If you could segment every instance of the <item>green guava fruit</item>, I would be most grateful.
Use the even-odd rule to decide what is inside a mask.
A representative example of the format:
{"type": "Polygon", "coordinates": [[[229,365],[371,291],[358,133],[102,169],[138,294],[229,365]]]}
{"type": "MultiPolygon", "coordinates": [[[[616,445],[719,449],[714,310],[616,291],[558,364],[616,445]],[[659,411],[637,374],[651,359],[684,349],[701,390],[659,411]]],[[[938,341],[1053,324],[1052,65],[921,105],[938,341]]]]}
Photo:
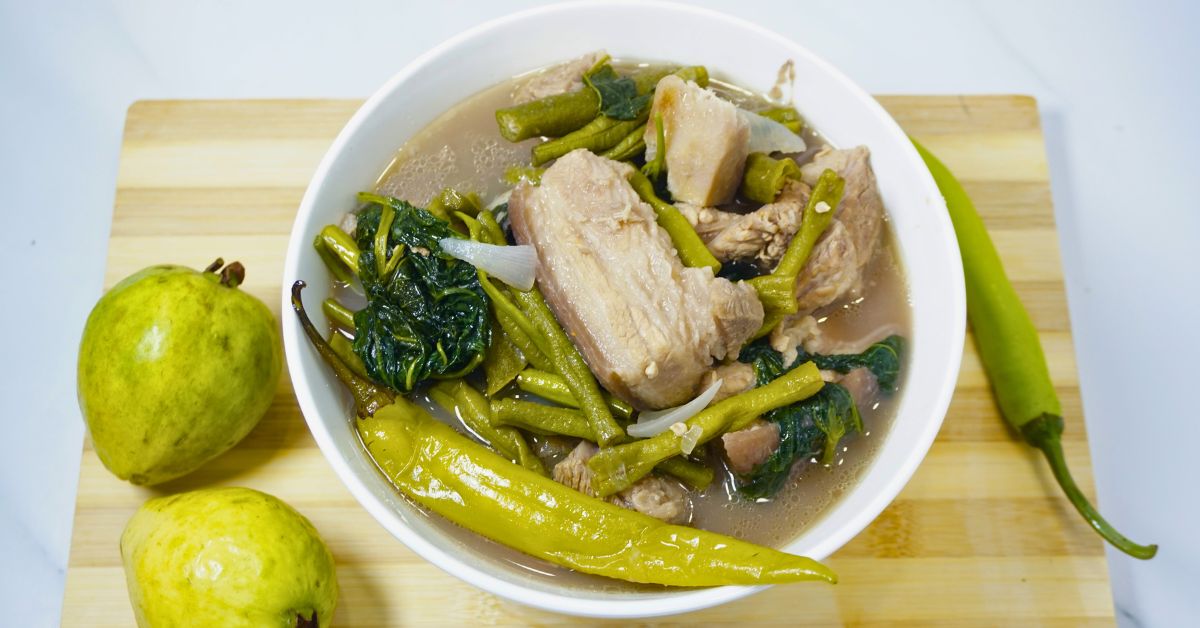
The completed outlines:
{"type": "Polygon", "coordinates": [[[286,503],[270,495],[247,488],[212,488],[152,499],[143,504],[124,529],[120,545],[130,598],[139,627],[220,626],[224,628],[259,627],[329,627],[339,594],[333,557],[311,523],[286,503]]]}
{"type": "Polygon", "coordinates": [[[120,478],[142,486],[160,483],[187,474],[235,445],[256,425],[271,403],[282,368],[281,338],[274,316],[261,301],[237,288],[245,272],[237,261],[221,270],[221,259],[202,271],[171,265],[152,266],[127,277],[102,296],[88,317],[81,341],[78,363],[78,399],[97,454],[106,467],[120,478]]]}

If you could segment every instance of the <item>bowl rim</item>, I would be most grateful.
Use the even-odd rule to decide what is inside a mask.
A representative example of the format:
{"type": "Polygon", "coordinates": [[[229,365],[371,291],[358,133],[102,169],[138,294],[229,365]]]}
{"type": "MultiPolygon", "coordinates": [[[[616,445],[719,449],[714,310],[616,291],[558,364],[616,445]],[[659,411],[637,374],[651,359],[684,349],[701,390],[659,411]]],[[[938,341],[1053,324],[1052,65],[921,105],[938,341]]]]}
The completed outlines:
{"type": "MultiPolygon", "coordinates": [[[[621,619],[664,616],[717,606],[766,589],[771,585],[743,586],[733,585],[687,590],[667,596],[625,599],[591,599],[534,589],[485,573],[460,556],[444,551],[404,524],[393,508],[376,498],[345,460],[337,454],[334,437],[315,412],[314,387],[308,382],[296,344],[304,338],[294,317],[282,316],[283,334],[287,362],[298,404],[318,447],[343,484],[378,523],[420,557],[448,573],[484,591],[532,607],[575,616],[621,619]]],[[[318,190],[358,129],[411,77],[463,43],[509,24],[534,17],[598,7],[650,7],[724,21],[754,34],[790,47],[864,103],[901,147],[905,160],[915,167],[919,185],[937,208],[946,207],[936,184],[903,130],[876,100],[833,65],[795,41],[754,22],[713,9],[664,0],[578,0],[524,9],[475,25],[447,39],[416,57],[390,78],[363,103],[338,134],[316,168],[300,204],[289,239],[282,284],[281,312],[285,314],[291,309],[290,277],[296,276],[301,252],[308,248],[301,234],[314,209],[318,190]]],[[[821,546],[827,556],[859,533],[897,496],[923,460],[941,427],[956,385],[956,377],[944,377],[928,413],[936,419],[927,422],[899,468],[860,510],[821,546]]],[[[945,239],[954,262],[949,269],[953,280],[951,301],[953,329],[947,330],[956,345],[949,365],[955,375],[960,369],[966,326],[966,298],[959,249],[948,214],[943,211],[933,218],[942,231],[952,236],[945,239]]]]}

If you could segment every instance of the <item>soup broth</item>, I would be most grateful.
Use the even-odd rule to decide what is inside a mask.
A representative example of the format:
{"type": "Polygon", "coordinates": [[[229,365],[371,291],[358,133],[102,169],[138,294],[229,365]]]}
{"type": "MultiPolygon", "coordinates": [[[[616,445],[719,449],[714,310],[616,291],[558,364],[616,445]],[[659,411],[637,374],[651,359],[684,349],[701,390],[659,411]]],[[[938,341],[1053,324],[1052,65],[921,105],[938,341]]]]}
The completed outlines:
{"type": "MultiPolygon", "coordinates": [[[[503,179],[508,168],[528,165],[531,147],[542,141],[536,138],[512,144],[499,136],[494,111],[514,104],[513,93],[526,77],[519,77],[485,89],[450,109],[400,146],[392,162],[378,179],[377,192],[425,206],[442,188],[451,187],[463,192],[476,192],[486,205],[512,187],[503,179]]],[[[737,481],[714,449],[707,458],[717,478],[705,491],[693,494],[693,525],[776,548],[790,542],[815,523],[850,489],[873,459],[890,428],[898,395],[883,394],[879,403],[860,409],[865,431],[842,439],[833,463],[825,466],[814,460],[796,465],[790,483],[773,498],[753,501],[737,496],[737,481]]],[[[903,270],[898,260],[895,241],[886,220],[883,242],[866,270],[861,291],[864,296],[849,303],[830,306],[814,313],[824,336],[846,342],[859,340],[888,325],[907,337],[911,334],[910,309],[903,270]]],[[[429,514],[432,522],[446,529],[467,548],[473,548],[495,560],[521,568],[536,585],[569,582],[591,590],[653,591],[661,589],[575,573],[501,546],[429,514]]],[[[710,85],[717,93],[750,111],[773,106],[765,97],[748,92],[731,83],[714,79],[710,85]]],[[[469,434],[461,422],[420,395],[414,397],[442,420],[469,434]]],[[[796,158],[802,164],[824,143],[816,130],[806,127],[803,134],[810,149],[796,158]]],[[[620,64],[617,70],[624,71],[647,64],[620,64]]],[[[349,302],[357,297],[343,290],[340,295],[349,302]]],[[[738,211],[741,201],[725,207],[738,211]]]]}

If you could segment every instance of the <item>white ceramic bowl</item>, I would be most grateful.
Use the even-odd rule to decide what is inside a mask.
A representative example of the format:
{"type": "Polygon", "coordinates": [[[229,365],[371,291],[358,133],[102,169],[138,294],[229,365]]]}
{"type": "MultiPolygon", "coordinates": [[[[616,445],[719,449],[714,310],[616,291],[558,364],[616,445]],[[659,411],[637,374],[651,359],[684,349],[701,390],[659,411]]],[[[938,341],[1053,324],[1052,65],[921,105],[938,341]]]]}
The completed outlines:
{"type": "Polygon", "coordinates": [[[875,100],[835,69],[798,44],[754,24],[708,10],[675,4],[635,2],[589,2],[547,6],[498,19],[455,36],[410,63],[370,98],[343,129],[317,169],[301,205],[292,231],[283,279],[282,320],[288,366],[301,409],[322,452],[353,495],[395,537],[430,562],[477,587],[515,601],[558,612],[595,617],[644,617],[686,612],[727,602],[761,589],[729,586],[703,590],[609,591],[570,586],[536,578],[447,533],[447,524],[422,514],[394,490],[371,463],[352,427],[346,394],[312,349],[290,310],[289,287],[297,278],[311,281],[304,297],[319,328],[325,324],[318,304],[328,295],[327,272],[310,246],[317,232],[355,204],[355,193],[371,188],[400,145],[444,110],[480,90],[519,73],[602,48],[619,57],[664,60],[706,65],[712,73],[764,93],[774,84],[778,68],[787,59],[795,60],[795,103],[801,114],[836,146],[867,145],[908,275],[913,325],[907,378],[891,433],[860,481],[816,523],[783,550],[823,560],[863,529],[901,490],[929,449],[947,409],[959,371],[965,324],[965,297],[959,253],[942,198],[905,134],[875,100]]]}

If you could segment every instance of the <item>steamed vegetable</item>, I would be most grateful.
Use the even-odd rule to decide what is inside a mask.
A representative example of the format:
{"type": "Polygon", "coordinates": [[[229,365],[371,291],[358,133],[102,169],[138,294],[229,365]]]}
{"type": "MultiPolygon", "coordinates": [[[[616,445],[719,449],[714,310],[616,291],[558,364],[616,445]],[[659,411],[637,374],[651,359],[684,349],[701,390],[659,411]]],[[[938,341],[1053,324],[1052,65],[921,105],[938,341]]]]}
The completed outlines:
{"type": "MultiPolygon", "coordinates": [[[[689,429],[698,426],[701,431],[696,443],[701,444],[728,431],[734,431],[746,426],[761,414],[809,397],[817,393],[824,386],[818,370],[812,363],[804,363],[766,385],[733,396],[710,406],[685,422],[689,429]]],[[[627,488],[650,471],[659,462],[681,453],[681,436],[669,430],[650,438],[604,449],[587,462],[593,472],[592,489],[602,496],[606,496],[627,488]]]]}
{"type": "Polygon", "coordinates": [[[327,298],[322,304],[322,309],[328,320],[341,328],[351,332],[355,331],[354,320],[354,312],[335,299],[331,298],[327,298]]]}
{"type": "Polygon", "coordinates": [[[720,270],[721,264],[712,254],[691,225],[678,209],[658,197],[650,180],[641,172],[633,169],[628,179],[634,190],[642,200],[651,205],[655,212],[658,225],[668,233],[683,264],[692,267],[708,267],[713,269],[714,274],[720,270]]]}
{"type": "Polygon", "coordinates": [[[359,199],[368,205],[359,214],[354,236],[359,253],[358,275],[367,294],[368,305],[354,315],[354,347],[372,379],[404,393],[420,383],[434,377],[457,377],[474,369],[482,361],[491,336],[488,321],[488,302],[473,266],[442,254],[438,241],[451,235],[449,224],[427,212],[397,199],[363,193],[359,199]]]}
{"type": "Polygon", "coordinates": [[[1030,444],[1043,452],[1058,482],[1075,508],[1098,534],[1118,549],[1135,558],[1148,559],[1155,557],[1158,545],[1140,545],[1125,537],[1109,524],[1090,503],[1071,477],[1062,451],[1061,437],[1064,427],[1061,405],[1050,377],[1037,331],[1008,279],[989,235],[969,198],[953,174],[934,156],[914,141],[916,147],[945,198],[961,251],[966,282],[968,315],[980,356],[1004,418],[1030,444]]]}
{"type": "Polygon", "coordinates": [[[759,115],[770,119],[782,124],[792,132],[799,135],[804,125],[804,120],[795,108],[790,107],[776,107],[756,112],[759,115]]]}
{"type": "Polygon", "coordinates": [[[485,386],[485,392],[488,397],[492,397],[515,379],[528,363],[520,348],[515,344],[510,336],[493,315],[490,323],[491,327],[492,341],[486,352],[482,366],[484,374],[485,386]]]}
{"type": "Polygon", "coordinates": [[[769,117],[738,109],[738,114],[747,124],[749,128],[748,152],[779,153],[799,153],[806,150],[806,143],[801,137],[784,124],[769,117]]]}
{"type": "Polygon", "coordinates": [[[535,434],[569,436],[588,440],[592,439],[592,429],[586,418],[576,410],[566,408],[554,407],[516,399],[506,398],[493,400],[491,404],[492,411],[498,424],[518,427],[535,434]]]}
{"type": "Polygon", "coordinates": [[[636,81],[632,78],[619,76],[610,65],[605,64],[599,68],[584,75],[583,80],[586,85],[594,90],[598,96],[600,103],[599,107],[601,115],[614,120],[629,121],[639,118],[647,111],[653,94],[651,90],[639,90],[636,81]]]}
{"type": "MultiPolygon", "coordinates": [[[[849,391],[835,383],[826,383],[820,392],[804,400],[769,412],[763,418],[776,424],[780,431],[780,445],[772,455],[743,479],[738,491],[745,497],[756,499],[772,496],[787,483],[792,466],[800,460],[813,459],[825,465],[832,464],[841,438],[850,433],[861,433],[863,429],[860,413],[849,391]]],[[[873,344],[860,354],[825,355],[800,353],[790,366],[784,365],[782,355],[761,340],[743,348],[738,360],[753,365],[757,387],[765,385],[799,364],[810,361],[822,370],[834,370],[844,373],[859,367],[868,368],[876,378],[882,391],[891,392],[895,390],[902,360],[903,340],[900,336],[892,336],[873,344]]]]}
{"type": "Polygon", "coordinates": [[[904,339],[897,335],[893,335],[871,345],[860,354],[825,355],[813,353],[805,353],[801,348],[797,361],[811,360],[822,370],[832,370],[844,374],[856,368],[864,367],[871,371],[875,377],[881,390],[891,392],[896,391],[901,365],[901,355],[904,349],[904,339]]]}
{"type": "Polygon", "coordinates": [[[601,115],[583,127],[560,138],[537,145],[532,150],[532,162],[534,166],[539,166],[579,148],[584,148],[594,153],[600,154],[617,145],[629,134],[636,129],[644,126],[648,114],[644,111],[632,119],[624,120],[601,115]]]}
{"type": "Polygon", "coordinates": [[[836,582],[836,575],[818,562],[714,533],[668,523],[594,499],[530,470],[511,463],[436,420],[418,406],[377,387],[354,374],[325,343],[304,312],[300,296],[303,283],[298,281],[292,289],[292,304],[309,339],[340,380],[354,393],[359,418],[355,428],[383,474],[410,499],[467,529],[522,552],[582,572],[633,581],[678,586],[712,586],[728,584],[766,584],[813,580],[836,582]]]}
{"type": "MultiPolygon", "coordinates": [[[[579,402],[574,398],[566,381],[559,375],[534,368],[528,368],[519,373],[516,378],[518,388],[523,391],[535,394],[549,401],[573,408],[579,408],[579,402]]],[[[602,395],[613,414],[624,420],[628,420],[632,417],[634,410],[629,404],[613,396],[606,391],[602,391],[602,395]]]]}
{"type": "Polygon", "coordinates": [[[613,147],[601,153],[601,156],[610,159],[617,161],[628,161],[640,155],[645,151],[646,145],[644,140],[644,136],[646,125],[642,124],[627,135],[613,147]]]}
{"type": "Polygon", "coordinates": [[[538,458],[533,453],[521,432],[498,421],[486,397],[462,380],[440,381],[428,390],[431,399],[449,413],[457,416],[468,429],[501,455],[513,462],[529,470],[542,475],[546,475],[546,471],[538,458]]]}
{"type": "Polygon", "coordinates": [[[759,152],[753,152],[747,158],[740,190],[743,196],[760,203],[773,203],[788,180],[799,180],[801,175],[799,166],[790,158],[774,159],[765,153],[759,152]]]}
{"type": "MultiPolygon", "coordinates": [[[[540,136],[551,137],[560,137],[585,125],[599,115],[601,102],[596,90],[586,84],[581,90],[555,95],[523,104],[497,110],[495,115],[501,135],[508,140],[514,142],[540,136]]],[[[647,92],[664,76],[673,70],[665,68],[637,71],[630,76],[639,94],[647,92]]],[[[675,70],[682,77],[706,85],[708,78],[707,70],[701,66],[692,66],[675,70]]]]}
{"type": "Polygon", "coordinates": [[[753,278],[748,281],[755,288],[764,307],[764,323],[755,337],[763,336],[776,326],[783,317],[797,311],[795,290],[798,278],[817,240],[831,222],[837,206],[843,196],[845,181],[831,169],[826,169],[820,176],[804,209],[800,229],[792,239],[781,260],[770,274],[753,278]]]}
{"type": "MultiPolygon", "coordinates": [[[[605,401],[600,388],[579,352],[558,323],[537,287],[527,291],[510,291],[507,295],[496,289],[495,303],[509,303],[515,307],[505,311],[545,357],[554,372],[563,377],[593,430],[593,440],[602,446],[610,444],[623,435],[623,431],[614,418],[605,401]]],[[[473,237],[486,243],[504,245],[503,235],[491,212],[481,211],[478,215],[478,226],[471,231],[473,237]]]]}
{"type": "Polygon", "coordinates": [[[644,438],[656,435],[670,428],[673,424],[686,421],[709,405],[722,385],[722,379],[717,379],[705,390],[695,398],[683,405],[656,411],[648,411],[639,413],[637,423],[629,426],[626,430],[631,437],[644,438]]]}

